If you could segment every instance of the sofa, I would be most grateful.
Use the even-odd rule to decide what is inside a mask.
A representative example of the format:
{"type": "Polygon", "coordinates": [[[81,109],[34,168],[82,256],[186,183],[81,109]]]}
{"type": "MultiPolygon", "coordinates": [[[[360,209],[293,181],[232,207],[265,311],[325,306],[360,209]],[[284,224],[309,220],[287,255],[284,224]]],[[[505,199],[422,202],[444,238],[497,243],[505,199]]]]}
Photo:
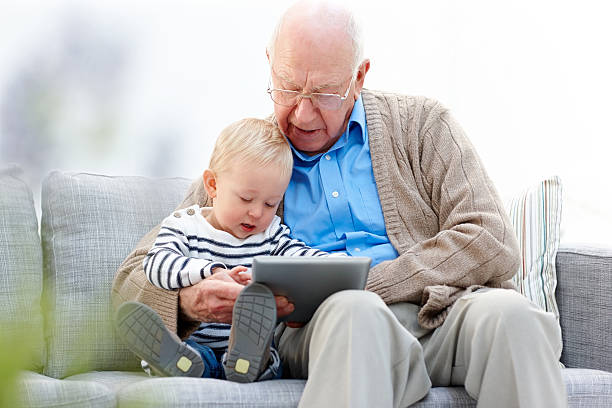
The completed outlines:
{"type": "MultiPolygon", "coordinates": [[[[110,295],[111,283],[118,266],[144,234],[171,212],[184,195],[191,180],[180,178],[113,177],[93,174],[53,171],[43,180],[41,191],[41,215],[37,216],[31,189],[23,180],[23,174],[16,165],[0,170],[0,320],[2,327],[0,338],[0,406],[57,407],[296,407],[305,383],[301,380],[286,379],[250,384],[240,384],[211,379],[148,377],[140,368],[140,362],[118,339],[114,331],[110,295]]],[[[558,284],[556,293],[564,344],[561,360],[570,407],[612,407],[612,249],[574,245],[561,247],[556,256],[558,284]]],[[[477,403],[460,387],[435,387],[414,407],[474,407],[477,403]]]]}

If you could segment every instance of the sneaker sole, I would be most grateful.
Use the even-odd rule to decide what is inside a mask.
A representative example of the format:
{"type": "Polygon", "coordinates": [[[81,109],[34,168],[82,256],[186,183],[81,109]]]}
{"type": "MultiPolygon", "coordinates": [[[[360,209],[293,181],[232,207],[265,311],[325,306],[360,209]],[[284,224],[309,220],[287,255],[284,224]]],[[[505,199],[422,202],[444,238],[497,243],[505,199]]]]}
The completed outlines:
{"type": "Polygon", "coordinates": [[[166,328],[160,316],[151,308],[141,303],[133,302],[126,302],[119,307],[116,317],[116,326],[119,337],[123,340],[130,350],[140,358],[146,361],[158,375],[167,376],[201,377],[204,371],[204,363],[199,353],[191,347],[181,341],[166,328]]]}
{"type": "Polygon", "coordinates": [[[277,317],[276,302],[272,292],[264,285],[253,283],[242,290],[235,303],[232,316],[233,346],[228,352],[224,369],[226,378],[231,381],[245,383],[252,382],[256,380],[262,368],[269,361],[262,361],[264,354],[268,354],[274,332],[277,317]]]}

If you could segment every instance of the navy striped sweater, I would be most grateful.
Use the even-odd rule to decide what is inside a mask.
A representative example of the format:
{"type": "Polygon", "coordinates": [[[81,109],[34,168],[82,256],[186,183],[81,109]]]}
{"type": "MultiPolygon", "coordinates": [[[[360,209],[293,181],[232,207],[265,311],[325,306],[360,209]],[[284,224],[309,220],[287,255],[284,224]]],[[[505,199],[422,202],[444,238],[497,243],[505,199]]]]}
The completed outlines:
{"type": "MultiPolygon", "coordinates": [[[[217,267],[229,269],[241,265],[251,269],[254,256],[263,255],[290,256],[328,256],[328,253],[309,247],[301,241],[291,238],[289,228],[280,222],[280,218],[276,215],[265,231],[242,239],[237,238],[226,232],[215,229],[204,217],[212,210],[195,205],[173,213],[162,222],[160,230],[152,247],[147,254],[143,261],[144,270],[148,280],[154,285],[163,289],[174,290],[193,285],[212,275],[212,270],[217,267]]],[[[218,350],[227,347],[230,325],[217,323],[202,323],[199,328],[192,336],[192,340],[218,350]]]]}

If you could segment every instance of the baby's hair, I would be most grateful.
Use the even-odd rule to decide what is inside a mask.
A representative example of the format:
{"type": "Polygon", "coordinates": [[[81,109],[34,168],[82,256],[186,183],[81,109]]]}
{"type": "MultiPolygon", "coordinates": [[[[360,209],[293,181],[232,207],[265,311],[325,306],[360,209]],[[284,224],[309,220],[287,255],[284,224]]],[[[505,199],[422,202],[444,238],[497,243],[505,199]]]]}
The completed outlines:
{"type": "Polygon", "coordinates": [[[209,166],[211,170],[218,174],[228,170],[233,165],[239,162],[265,167],[271,164],[277,165],[281,176],[291,175],[293,165],[293,159],[291,149],[288,142],[275,124],[267,120],[251,118],[246,118],[233,123],[222,130],[215,144],[209,166]]]}

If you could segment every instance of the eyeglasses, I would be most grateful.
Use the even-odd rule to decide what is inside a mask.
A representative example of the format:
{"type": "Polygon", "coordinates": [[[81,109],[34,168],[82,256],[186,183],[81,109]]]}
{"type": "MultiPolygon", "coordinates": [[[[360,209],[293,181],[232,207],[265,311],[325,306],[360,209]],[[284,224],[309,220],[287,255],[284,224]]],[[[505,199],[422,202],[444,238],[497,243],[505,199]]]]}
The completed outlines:
{"type": "Polygon", "coordinates": [[[316,92],[312,93],[304,93],[297,91],[271,88],[271,80],[269,80],[267,93],[269,93],[273,102],[279,105],[289,107],[295,106],[300,101],[298,99],[309,98],[314,106],[324,110],[338,110],[342,105],[343,101],[347,99],[352,84],[356,76],[354,73],[344,96],[338,94],[328,93],[320,93],[316,92]]]}

